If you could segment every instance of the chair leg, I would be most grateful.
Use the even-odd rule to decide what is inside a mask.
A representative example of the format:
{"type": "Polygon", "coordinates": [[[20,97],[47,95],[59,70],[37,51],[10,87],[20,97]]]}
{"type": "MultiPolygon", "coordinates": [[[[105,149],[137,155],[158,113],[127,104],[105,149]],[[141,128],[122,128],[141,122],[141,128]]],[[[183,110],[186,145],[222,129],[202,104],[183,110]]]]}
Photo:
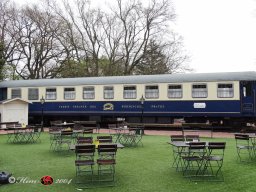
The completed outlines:
{"type": "Polygon", "coordinates": [[[244,149],[240,149],[242,148],[237,147],[237,151],[238,157],[240,162],[251,162],[253,159],[253,154],[252,156],[253,151],[254,150],[250,148],[244,149]],[[244,160],[245,157],[243,156],[242,158],[242,151],[247,151],[246,154],[248,154],[249,161],[244,160]]]}
{"type": "Polygon", "coordinates": [[[193,179],[191,178],[198,178],[198,177],[203,175],[202,168],[204,164],[203,165],[204,161],[200,159],[198,160],[185,160],[184,163],[183,176],[185,177],[189,177],[192,181],[193,179]]]}
{"type": "Polygon", "coordinates": [[[217,181],[224,181],[224,179],[221,169],[223,164],[223,160],[207,160],[206,163],[204,170],[204,174],[208,180],[217,181]],[[206,174],[206,171],[210,170],[209,174],[206,174]]]}
{"type": "Polygon", "coordinates": [[[115,166],[114,164],[106,165],[102,165],[98,164],[98,181],[101,182],[99,181],[114,182],[115,180],[115,166]],[[111,179],[104,179],[104,175],[110,176],[111,179]]]}
{"type": "MultiPolygon", "coordinates": [[[[90,176],[90,178],[89,182],[93,182],[94,171],[93,170],[93,165],[87,166],[81,166],[77,165],[76,168],[76,183],[79,184],[84,183],[88,183],[86,182],[78,182],[79,175],[80,176],[90,176]],[[84,167],[84,169],[81,168],[84,167]],[[88,171],[87,169],[88,167],[88,171]]],[[[84,178],[83,181],[86,181],[84,178]]]]}
{"type": "Polygon", "coordinates": [[[183,164],[181,154],[181,152],[173,150],[173,159],[172,168],[175,168],[177,172],[178,171],[182,171],[183,164]]]}

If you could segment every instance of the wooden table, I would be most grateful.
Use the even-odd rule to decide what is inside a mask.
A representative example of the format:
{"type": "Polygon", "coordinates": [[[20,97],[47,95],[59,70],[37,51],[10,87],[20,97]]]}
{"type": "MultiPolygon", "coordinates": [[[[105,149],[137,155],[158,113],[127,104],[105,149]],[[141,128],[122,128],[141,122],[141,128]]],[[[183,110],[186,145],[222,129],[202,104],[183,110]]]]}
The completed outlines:
{"type": "MultiPolygon", "coordinates": [[[[120,143],[103,143],[101,144],[107,145],[108,144],[112,144],[110,145],[116,144],[118,149],[122,149],[125,147],[120,143]]],[[[71,144],[70,146],[70,150],[75,150],[75,146],[78,145],[86,145],[84,144],[71,144]]],[[[95,146],[96,148],[97,150],[97,145],[95,146]]]]}
{"type": "Polygon", "coordinates": [[[62,129],[70,128],[73,129],[75,123],[67,123],[63,122],[65,123],[58,123],[53,125],[59,127],[62,129]]]}
{"type": "Polygon", "coordinates": [[[19,126],[20,127],[14,126],[8,126],[8,127],[1,129],[7,131],[7,135],[8,137],[7,142],[18,143],[24,142],[26,143],[30,143],[35,142],[39,139],[40,135],[40,132],[38,127],[34,126],[23,127],[19,126]]]}

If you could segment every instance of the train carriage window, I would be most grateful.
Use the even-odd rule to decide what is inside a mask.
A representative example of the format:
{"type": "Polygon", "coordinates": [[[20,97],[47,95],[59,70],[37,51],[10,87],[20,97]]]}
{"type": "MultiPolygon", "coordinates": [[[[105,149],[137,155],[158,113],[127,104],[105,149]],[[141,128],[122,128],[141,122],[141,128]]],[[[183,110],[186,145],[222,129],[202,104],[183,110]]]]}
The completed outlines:
{"type": "Polygon", "coordinates": [[[159,98],[159,90],[157,85],[152,85],[154,86],[146,86],[145,95],[146,98],[159,98]]]}
{"type": "Polygon", "coordinates": [[[28,100],[38,100],[39,98],[39,92],[38,88],[29,88],[28,91],[28,100]]]}
{"type": "Polygon", "coordinates": [[[89,87],[84,87],[83,90],[83,99],[94,99],[95,97],[95,88],[92,86],[87,86],[89,87]]]}
{"type": "Polygon", "coordinates": [[[218,84],[217,94],[218,98],[230,98],[234,97],[234,93],[233,84],[218,84]]]}
{"type": "Polygon", "coordinates": [[[21,89],[12,89],[11,92],[11,96],[12,100],[14,98],[21,98],[21,89]]]}
{"type": "Polygon", "coordinates": [[[136,99],[137,95],[136,90],[136,86],[125,86],[123,92],[123,98],[126,99],[136,99]]]}
{"type": "Polygon", "coordinates": [[[206,98],[208,96],[207,85],[205,84],[196,84],[192,85],[192,97],[195,98],[206,98]]]}
{"type": "Polygon", "coordinates": [[[168,98],[182,98],[182,85],[169,85],[168,88],[168,98]]]}
{"type": "Polygon", "coordinates": [[[75,88],[64,88],[64,99],[67,100],[74,100],[75,98],[75,88]]]}
{"type": "Polygon", "coordinates": [[[112,86],[105,86],[104,89],[104,99],[113,99],[114,97],[114,87],[112,86]]]}
{"type": "Polygon", "coordinates": [[[46,97],[45,95],[46,100],[56,100],[57,96],[56,88],[46,88],[46,97]]]}

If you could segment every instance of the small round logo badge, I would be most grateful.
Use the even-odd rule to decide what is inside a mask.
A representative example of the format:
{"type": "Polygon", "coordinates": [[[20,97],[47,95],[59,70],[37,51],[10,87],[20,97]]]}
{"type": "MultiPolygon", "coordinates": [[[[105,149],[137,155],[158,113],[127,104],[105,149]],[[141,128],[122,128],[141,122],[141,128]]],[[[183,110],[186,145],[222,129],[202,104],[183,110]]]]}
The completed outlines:
{"type": "Polygon", "coordinates": [[[9,183],[12,184],[16,182],[16,181],[15,177],[12,176],[8,178],[9,183]]]}
{"type": "Polygon", "coordinates": [[[44,185],[51,185],[53,182],[53,178],[50,176],[43,176],[41,179],[41,183],[44,185]]]}

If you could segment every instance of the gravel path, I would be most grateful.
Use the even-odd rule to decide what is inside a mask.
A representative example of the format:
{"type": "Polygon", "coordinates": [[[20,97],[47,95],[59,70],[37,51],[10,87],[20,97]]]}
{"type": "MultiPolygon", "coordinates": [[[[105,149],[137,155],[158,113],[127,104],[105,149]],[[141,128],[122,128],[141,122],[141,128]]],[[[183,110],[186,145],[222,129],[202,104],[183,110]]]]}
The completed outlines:
{"type": "MultiPolygon", "coordinates": [[[[163,135],[167,136],[174,135],[179,135],[183,133],[180,131],[162,130],[145,130],[144,134],[145,133],[147,135],[163,135]]],[[[234,133],[226,132],[213,132],[213,138],[234,138],[234,133]]],[[[194,134],[199,134],[200,137],[211,137],[211,132],[209,131],[193,131],[195,132],[190,131],[189,132],[185,132],[185,135],[194,134]]],[[[100,129],[100,133],[114,133],[114,130],[104,129],[100,129]]],[[[8,132],[1,130],[0,129],[0,134],[5,134],[8,132]]],[[[45,127],[45,131],[48,131],[47,127],[46,129],[45,127]]]]}

